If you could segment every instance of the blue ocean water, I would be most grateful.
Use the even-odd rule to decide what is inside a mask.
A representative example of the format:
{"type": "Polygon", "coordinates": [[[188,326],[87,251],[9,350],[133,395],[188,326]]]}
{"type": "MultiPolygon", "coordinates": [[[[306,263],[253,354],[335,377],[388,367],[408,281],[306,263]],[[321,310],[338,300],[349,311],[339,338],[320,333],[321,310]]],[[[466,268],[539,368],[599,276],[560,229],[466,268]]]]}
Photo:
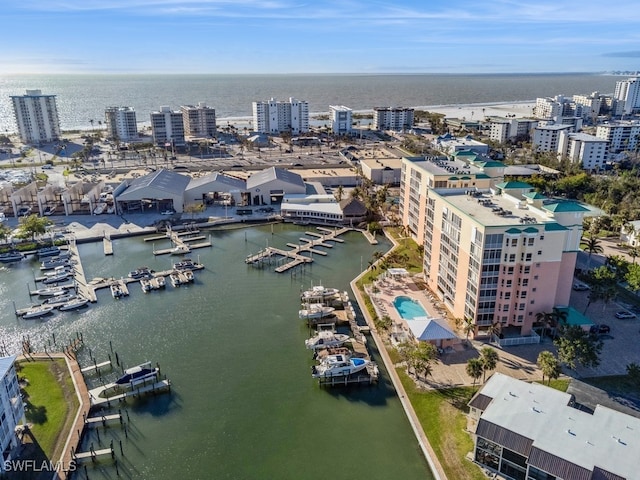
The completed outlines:
{"type": "Polygon", "coordinates": [[[525,101],[541,96],[587,94],[596,91],[607,93],[613,92],[618,77],[598,74],[507,74],[485,75],[316,75],[175,75],[12,75],[0,76],[0,133],[16,131],[10,95],[23,95],[26,89],[40,89],[44,94],[56,94],[62,129],[90,128],[92,119],[95,125],[104,119],[104,109],[108,106],[131,106],[136,109],[138,123],[148,123],[150,112],[166,105],[176,109],[181,105],[203,102],[216,109],[217,118],[241,117],[252,116],[252,101],[274,98],[284,100],[290,97],[308,101],[311,113],[328,112],[330,105],[344,105],[355,110],[368,110],[380,106],[414,107],[436,105],[525,101]]]}

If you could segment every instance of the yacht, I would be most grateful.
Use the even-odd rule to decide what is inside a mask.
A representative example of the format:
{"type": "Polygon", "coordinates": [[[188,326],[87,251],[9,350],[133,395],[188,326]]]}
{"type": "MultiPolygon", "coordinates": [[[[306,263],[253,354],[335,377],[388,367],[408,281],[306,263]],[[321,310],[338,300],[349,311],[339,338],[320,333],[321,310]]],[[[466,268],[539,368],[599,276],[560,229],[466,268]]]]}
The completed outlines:
{"type": "Polygon", "coordinates": [[[312,378],[323,378],[340,376],[344,377],[358,372],[366,368],[370,364],[369,360],[362,358],[355,358],[345,354],[328,355],[317,365],[312,367],[312,378]]]}
{"type": "Polygon", "coordinates": [[[65,270],[46,277],[43,281],[43,283],[47,285],[52,284],[56,284],[60,282],[64,281],[68,279],[72,276],[71,272],[65,270]]]}
{"type": "Polygon", "coordinates": [[[138,268],[128,273],[128,277],[131,278],[136,279],[145,278],[149,278],[153,275],[150,275],[154,272],[147,267],[138,267],[138,268]]]}
{"type": "Polygon", "coordinates": [[[84,307],[88,305],[89,301],[88,299],[82,297],[78,297],[65,303],[57,308],[61,311],[70,311],[79,309],[84,307]]]}
{"type": "Polygon", "coordinates": [[[193,271],[186,269],[182,271],[182,272],[188,283],[189,282],[193,282],[194,280],[194,276],[193,271]]]}
{"type": "Polygon", "coordinates": [[[38,295],[42,297],[51,297],[64,295],[68,294],[68,291],[74,288],[74,285],[69,284],[67,285],[57,286],[38,289],[30,292],[31,295],[38,295]]]}
{"type": "Polygon", "coordinates": [[[181,285],[182,281],[177,271],[174,271],[170,273],[169,278],[170,276],[170,281],[173,287],[177,287],[181,285]]]}
{"type": "Polygon", "coordinates": [[[322,301],[328,298],[333,297],[339,294],[341,292],[335,288],[326,288],[322,286],[315,286],[310,289],[305,291],[301,295],[301,299],[306,302],[311,301],[322,301]]]}
{"type": "Polygon", "coordinates": [[[48,247],[44,247],[37,250],[37,254],[39,258],[47,257],[56,256],[60,254],[60,248],[56,246],[52,246],[48,247]]]}
{"type": "Polygon", "coordinates": [[[349,340],[349,336],[345,334],[339,334],[329,330],[324,330],[319,332],[314,336],[304,341],[307,349],[317,350],[318,349],[334,347],[340,346],[349,340]]]}
{"type": "Polygon", "coordinates": [[[41,305],[49,305],[54,307],[58,307],[66,303],[67,303],[76,298],[76,293],[63,293],[62,295],[54,296],[48,298],[43,301],[41,305]]]}
{"type": "Polygon", "coordinates": [[[46,271],[43,275],[46,279],[46,277],[50,277],[62,274],[62,273],[69,272],[70,266],[64,265],[66,266],[59,266],[49,271],[46,271]]]}
{"type": "Polygon", "coordinates": [[[309,304],[306,308],[299,310],[299,319],[317,319],[322,318],[333,315],[335,308],[333,307],[325,306],[321,304],[309,304]]]}
{"type": "Polygon", "coordinates": [[[0,254],[0,263],[11,263],[20,261],[24,259],[26,257],[20,252],[15,251],[13,252],[9,252],[0,254]]]}
{"type": "Polygon", "coordinates": [[[137,366],[124,370],[124,374],[114,382],[117,385],[127,385],[134,386],[147,380],[151,379],[156,380],[159,370],[160,369],[151,367],[150,361],[137,366]]]}
{"type": "Polygon", "coordinates": [[[39,270],[50,270],[55,268],[59,266],[65,266],[69,267],[72,266],[72,261],[67,258],[63,258],[55,257],[57,258],[50,259],[42,262],[39,270]]]}
{"type": "Polygon", "coordinates": [[[166,284],[166,280],[164,276],[157,276],[159,277],[155,277],[157,288],[165,288],[166,284]]]}
{"type": "Polygon", "coordinates": [[[43,317],[52,313],[54,307],[49,305],[40,305],[42,306],[33,307],[27,310],[23,313],[22,318],[27,319],[32,319],[39,318],[43,317]]]}

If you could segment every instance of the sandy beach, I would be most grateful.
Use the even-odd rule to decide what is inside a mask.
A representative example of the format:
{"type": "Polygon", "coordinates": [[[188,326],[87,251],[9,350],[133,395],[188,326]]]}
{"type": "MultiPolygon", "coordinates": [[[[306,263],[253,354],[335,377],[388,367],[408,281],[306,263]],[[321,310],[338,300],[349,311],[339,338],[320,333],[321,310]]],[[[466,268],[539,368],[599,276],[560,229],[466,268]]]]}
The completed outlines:
{"type": "MultiPolygon", "coordinates": [[[[512,102],[485,103],[452,105],[441,105],[419,106],[410,107],[415,109],[444,114],[446,118],[454,118],[470,120],[482,120],[487,117],[505,117],[510,116],[516,118],[531,117],[533,113],[533,108],[535,105],[535,99],[530,101],[512,102]]],[[[250,130],[252,122],[252,117],[248,116],[244,117],[239,117],[217,118],[218,128],[223,128],[228,125],[232,125],[241,131],[246,127],[250,130]]],[[[314,126],[328,123],[326,119],[330,112],[314,112],[309,114],[310,118],[310,124],[314,126]],[[325,116],[325,120],[320,118],[325,116]]],[[[374,110],[354,110],[353,114],[372,114],[374,110]]]]}

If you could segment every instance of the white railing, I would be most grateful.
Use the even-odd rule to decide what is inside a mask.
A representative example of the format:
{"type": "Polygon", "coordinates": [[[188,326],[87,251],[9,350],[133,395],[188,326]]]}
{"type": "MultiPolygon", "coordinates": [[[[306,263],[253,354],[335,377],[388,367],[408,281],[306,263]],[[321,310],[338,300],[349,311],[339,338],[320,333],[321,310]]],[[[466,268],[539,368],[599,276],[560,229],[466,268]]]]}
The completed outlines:
{"type": "Polygon", "coordinates": [[[529,336],[515,337],[508,338],[498,339],[498,343],[499,343],[501,347],[505,347],[512,346],[528,344],[539,344],[541,339],[540,340],[540,336],[533,332],[529,336]]]}

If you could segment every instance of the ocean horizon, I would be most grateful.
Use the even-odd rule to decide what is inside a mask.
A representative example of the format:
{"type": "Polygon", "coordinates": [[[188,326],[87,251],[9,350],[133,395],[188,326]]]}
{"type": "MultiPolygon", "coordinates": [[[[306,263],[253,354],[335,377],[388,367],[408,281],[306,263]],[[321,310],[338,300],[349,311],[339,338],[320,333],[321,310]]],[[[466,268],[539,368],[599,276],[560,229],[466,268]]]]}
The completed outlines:
{"type": "Polygon", "coordinates": [[[432,74],[232,74],[108,74],[44,74],[0,75],[0,133],[16,133],[16,128],[10,96],[24,94],[27,89],[39,89],[44,94],[56,95],[62,130],[89,129],[104,121],[104,109],[109,106],[132,106],[136,111],[138,124],[148,125],[151,112],[165,105],[177,110],[182,105],[193,105],[204,102],[215,109],[218,120],[244,119],[252,117],[252,102],[273,98],[285,100],[291,97],[308,102],[311,116],[329,112],[329,105],[344,105],[356,111],[370,111],[376,107],[400,106],[414,108],[428,106],[484,104],[533,101],[536,97],[613,92],[618,75],[601,73],[461,74],[436,73],[432,74]]]}

